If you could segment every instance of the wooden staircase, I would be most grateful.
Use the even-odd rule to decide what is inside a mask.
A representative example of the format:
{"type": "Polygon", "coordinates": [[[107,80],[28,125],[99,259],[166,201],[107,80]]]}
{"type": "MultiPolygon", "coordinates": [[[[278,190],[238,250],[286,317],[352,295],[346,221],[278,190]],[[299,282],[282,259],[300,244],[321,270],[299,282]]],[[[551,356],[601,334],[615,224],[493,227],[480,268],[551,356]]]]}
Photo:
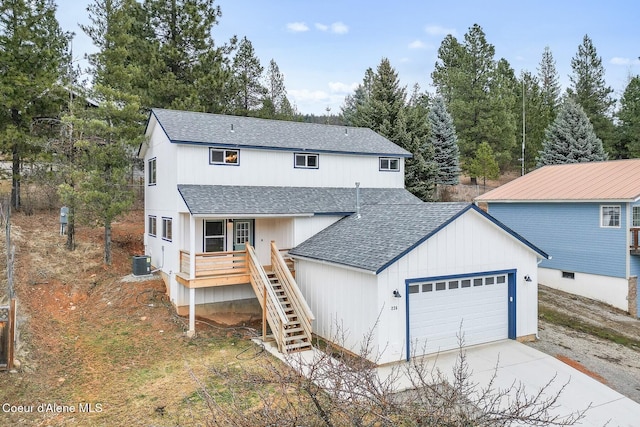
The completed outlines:
{"type": "Polygon", "coordinates": [[[312,349],[312,335],[311,322],[314,318],[295,281],[287,265],[274,242],[271,242],[271,271],[266,271],[258,261],[253,248],[247,244],[247,255],[252,286],[261,304],[263,311],[263,338],[266,338],[268,325],[281,353],[288,353],[312,349]]]}

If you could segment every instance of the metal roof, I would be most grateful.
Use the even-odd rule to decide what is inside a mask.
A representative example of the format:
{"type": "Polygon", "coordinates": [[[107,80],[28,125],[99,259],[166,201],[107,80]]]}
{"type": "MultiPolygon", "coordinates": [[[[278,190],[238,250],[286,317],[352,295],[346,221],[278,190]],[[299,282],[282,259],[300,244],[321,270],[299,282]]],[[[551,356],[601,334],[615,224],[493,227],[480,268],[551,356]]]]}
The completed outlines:
{"type": "Polygon", "coordinates": [[[289,251],[289,255],[313,259],[365,270],[377,273],[382,271],[460,216],[469,210],[473,210],[497,225],[544,258],[548,258],[548,255],[502,224],[472,204],[459,202],[441,203],[400,204],[383,206],[364,206],[359,217],[354,214],[333,224],[289,251]]]}
{"type": "MultiPolygon", "coordinates": [[[[356,211],[356,188],[298,187],[250,186],[200,185],[178,185],[178,190],[192,215],[288,215],[329,214],[348,215],[356,211]]],[[[419,199],[403,188],[360,188],[360,202],[362,206],[381,204],[412,204],[423,203],[419,199]]]]}
{"type": "Polygon", "coordinates": [[[487,202],[500,201],[507,202],[530,201],[634,201],[640,199],[640,159],[630,159],[601,162],[594,162],[544,166],[482,195],[476,198],[475,202],[487,202]]]}
{"type": "Polygon", "coordinates": [[[150,114],[150,120],[154,116],[172,143],[191,144],[239,148],[272,149],[276,150],[321,152],[407,157],[411,157],[411,153],[403,149],[379,134],[367,128],[350,127],[276,120],[271,120],[247,117],[161,109],[153,109],[150,114]]]}

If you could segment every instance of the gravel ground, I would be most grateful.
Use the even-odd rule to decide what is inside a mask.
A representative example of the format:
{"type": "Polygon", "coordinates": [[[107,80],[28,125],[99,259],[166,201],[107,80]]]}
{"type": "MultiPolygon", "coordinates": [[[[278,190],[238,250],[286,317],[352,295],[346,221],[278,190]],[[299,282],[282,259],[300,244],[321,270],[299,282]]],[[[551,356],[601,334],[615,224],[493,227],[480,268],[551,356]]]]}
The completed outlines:
{"type": "MultiPolygon", "coordinates": [[[[528,344],[532,347],[566,361],[580,369],[582,367],[595,378],[606,384],[613,389],[635,401],[640,403],[640,349],[634,349],[567,328],[546,322],[542,319],[539,323],[539,340],[528,344]]],[[[607,327],[627,336],[640,339],[640,320],[632,318],[622,311],[601,303],[541,286],[539,299],[541,307],[546,306],[580,318],[583,322],[592,323],[607,327]]]]}

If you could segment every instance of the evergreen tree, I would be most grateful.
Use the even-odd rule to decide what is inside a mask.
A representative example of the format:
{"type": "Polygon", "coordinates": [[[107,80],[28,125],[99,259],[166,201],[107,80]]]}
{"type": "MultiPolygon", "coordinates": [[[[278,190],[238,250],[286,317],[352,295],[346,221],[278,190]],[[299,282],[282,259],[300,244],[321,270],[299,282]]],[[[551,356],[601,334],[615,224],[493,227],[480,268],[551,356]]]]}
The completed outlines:
{"type": "Polygon", "coordinates": [[[548,125],[554,120],[560,104],[561,88],[555,62],[550,48],[546,45],[538,69],[538,76],[541,92],[543,112],[548,125]]]}
{"type": "Polygon", "coordinates": [[[284,82],[284,76],[280,71],[278,66],[274,59],[271,59],[269,66],[266,72],[265,84],[267,91],[265,98],[263,100],[262,112],[261,117],[267,118],[291,120],[294,116],[294,111],[287,97],[287,93],[284,82]]]}
{"type": "Polygon", "coordinates": [[[413,157],[405,161],[405,188],[424,200],[431,200],[433,196],[435,169],[433,163],[433,151],[427,142],[428,134],[427,110],[423,101],[424,96],[415,95],[407,106],[406,97],[406,88],[400,85],[397,73],[387,58],[383,58],[373,74],[369,68],[366,73],[362,84],[352,98],[347,98],[343,111],[343,115],[350,125],[370,128],[412,153],[413,157]]]}
{"type": "Polygon", "coordinates": [[[513,158],[518,158],[522,163],[522,143],[525,147],[524,154],[524,174],[536,167],[536,160],[538,153],[542,148],[542,144],[545,130],[550,124],[545,113],[548,111],[542,94],[540,85],[537,78],[529,72],[523,72],[519,84],[520,88],[518,95],[516,108],[519,133],[518,139],[521,143],[516,145],[513,154],[513,158]]]}
{"type": "Polygon", "coordinates": [[[50,0],[9,0],[0,2],[0,69],[2,77],[0,81],[0,96],[2,103],[0,110],[0,150],[12,159],[12,181],[11,204],[16,208],[20,208],[21,165],[25,157],[36,150],[30,130],[34,117],[59,115],[61,99],[54,99],[55,95],[54,86],[61,81],[67,62],[67,47],[69,36],[61,30],[55,16],[56,5],[50,0]]]}
{"type": "Polygon", "coordinates": [[[483,178],[483,186],[486,187],[486,179],[497,179],[500,175],[500,170],[491,147],[485,140],[478,147],[475,157],[471,161],[468,167],[469,173],[473,176],[483,178]]]}
{"type": "Polygon", "coordinates": [[[446,109],[446,106],[442,97],[436,97],[433,102],[432,107],[428,114],[428,119],[430,126],[430,132],[428,140],[434,151],[434,162],[437,168],[436,184],[445,185],[457,185],[459,182],[460,169],[459,162],[459,152],[453,119],[446,109]]]}
{"type": "Polygon", "coordinates": [[[597,137],[589,120],[581,106],[574,102],[571,98],[567,98],[561,107],[555,120],[546,131],[542,151],[540,151],[537,163],[538,167],[546,165],[557,164],[576,163],[607,160],[607,154],[603,151],[602,141],[597,137]]]}
{"type": "Polygon", "coordinates": [[[617,115],[619,122],[619,129],[621,137],[621,141],[626,147],[630,156],[635,158],[640,157],[640,76],[633,76],[630,80],[620,101],[620,109],[617,115]]]}
{"type": "Polygon", "coordinates": [[[245,36],[239,43],[238,48],[233,60],[232,68],[233,72],[232,84],[232,102],[234,114],[243,115],[247,115],[252,111],[260,109],[264,98],[267,93],[267,89],[261,83],[263,68],[255,54],[252,44],[245,36]]]}
{"type": "Polygon", "coordinates": [[[341,107],[341,115],[345,125],[369,127],[362,120],[363,115],[362,110],[368,106],[368,102],[371,96],[371,89],[373,82],[374,71],[369,67],[365,72],[365,75],[362,83],[358,85],[353,94],[347,95],[344,103],[341,107]]]}
{"type": "Polygon", "coordinates": [[[576,55],[571,61],[571,65],[573,73],[570,77],[571,86],[568,90],[569,95],[581,106],[589,119],[597,136],[602,140],[606,149],[613,157],[618,158],[624,155],[624,147],[621,147],[615,137],[611,110],[616,101],[611,96],[614,90],[607,86],[605,80],[605,72],[601,59],[597,54],[596,50],[590,38],[585,35],[576,55]]]}
{"type": "Polygon", "coordinates": [[[460,44],[452,35],[446,36],[438,51],[438,57],[432,77],[437,92],[445,99],[458,134],[458,141],[462,163],[470,162],[475,155],[477,141],[485,141],[495,148],[504,168],[508,166],[515,141],[516,128],[514,111],[515,99],[515,78],[507,62],[503,59],[498,62],[494,61],[495,47],[488,43],[481,27],[475,23],[464,36],[464,43],[460,44]]]}

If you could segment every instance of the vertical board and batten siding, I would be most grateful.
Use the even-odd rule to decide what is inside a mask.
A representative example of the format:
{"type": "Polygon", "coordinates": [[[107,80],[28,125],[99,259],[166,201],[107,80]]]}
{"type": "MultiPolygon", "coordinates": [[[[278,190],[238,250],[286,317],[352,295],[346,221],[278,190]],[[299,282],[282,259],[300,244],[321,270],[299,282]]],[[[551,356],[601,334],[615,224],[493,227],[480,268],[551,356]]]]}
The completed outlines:
{"type": "Polygon", "coordinates": [[[405,338],[407,316],[405,304],[406,292],[406,280],[411,279],[470,274],[491,271],[516,270],[516,337],[537,335],[537,269],[538,255],[524,244],[476,212],[471,210],[458,218],[383,271],[378,276],[378,294],[379,302],[387,307],[381,315],[378,339],[382,350],[387,347],[384,357],[384,362],[392,362],[400,359],[406,355],[405,338]],[[397,302],[399,308],[391,310],[396,299],[392,297],[394,288],[402,291],[402,300],[397,302]],[[524,282],[524,275],[530,275],[532,282],[524,282]]]}
{"type": "Polygon", "coordinates": [[[315,315],[314,332],[329,339],[337,321],[348,329],[349,335],[345,347],[354,352],[359,352],[362,337],[377,324],[375,331],[374,352],[370,358],[380,364],[400,361],[406,357],[406,335],[407,325],[406,298],[406,279],[413,279],[491,271],[516,270],[517,305],[516,318],[517,336],[537,335],[537,254],[532,250],[477,212],[470,210],[376,275],[352,270],[335,265],[300,259],[296,261],[297,278],[306,299],[315,315]],[[523,277],[528,274],[532,279],[531,283],[524,282],[523,277]],[[398,290],[402,298],[394,298],[393,290],[398,290]]]}
{"type": "Polygon", "coordinates": [[[344,217],[343,215],[315,215],[311,217],[302,217],[294,218],[294,237],[292,246],[287,247],[290,248],[295,247],[316,234],[344,217]]]}
{"type": "MultiPolygon", "coordinates": [[[[160,128],[154,116],[152,117],[149,129],[152,133],[152,137],[146,143],[148,144],[144,159],[145,183],[145,215],[144,220],[145,232],[144,236],[145,254],[150,256],[152,266],[156,268],[162,267],[168,278],[170,272],[178,270],[180,241],[180,231],[184,226],[177,211],[180,204],[184,204],[176,190],[177,186],[176,175],[177,165],[175,161],[176,155],[176,146],[170,143],[166,135],[160,128]],[[172,241],[162,239],[162,217],[172,218],[172,241]],[[149,185],[149,160],[156,158],[156,185],[149,185]],[[156,236],[149,236],[149,216],[156,216],[156,236]]],[[[169,278],[170,293],[178,288],[175,279],[169,278]]]]}
{"type": "Polygon", "coordinates": [[[542,261],[539,267],[572,272],[577,272],[622,278],[626,278],[626,261],[628,254],[627,237],[629,230],[625,203],[489,203],[489,214],[496,218],[537,246],[544,249],[553,259],[542,261]],[[621,205],[620,228],[604,228],[600,226],[600,206],[605,205],[621,205]]]}
{"type": "Polygon", "coordinates": [[[378,301],[378,293],[376,289],[377,278],[374,274],[340,267],[332,264],[325,264],[313,261],[297,259],[296,264],[296,279],[303,295],[315,317],[312,325],[314,334],[340,345],[356,354],[360,354],[363,336],[373,331],[373,340],[374,352],[378,346],[377,339],[376,320],[381,308],[378,301]]]}
{"type": "Polygon", "coordinates": [[[364,188],[404,188],[404,162],[401,158],[401,170],[396,172],[379,171],[379,157],[374,155],[359,155],[320,153],[318,161],[319,167],[315,169],[294,168],[294,152],[290,151],[240,148],[240,156],[239,165],[209,165],[209,147],[184,144],[170,144],[178,147],[177,163],[182,166],[178,168],[177,179],[180,184],[259,186],[288,186],[307,187],[353,187],[357,181],[364,188]]]}

